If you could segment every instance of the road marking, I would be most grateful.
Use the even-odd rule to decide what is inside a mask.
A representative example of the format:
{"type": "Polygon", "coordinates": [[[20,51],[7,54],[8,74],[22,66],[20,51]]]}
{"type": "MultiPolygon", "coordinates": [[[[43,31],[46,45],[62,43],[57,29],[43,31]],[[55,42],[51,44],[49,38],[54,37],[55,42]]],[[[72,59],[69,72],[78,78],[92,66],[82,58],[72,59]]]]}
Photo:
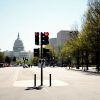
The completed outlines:
{"type": "Polygon", "coordinates": [[[15,74],[13,81],[16,82],[17,80],[20,69],[21,69],[23,68],[18,68],[15,74]]]}
{"type": "MultiPolygon", "coordinates": [[[[34,86],[34,80],[22,80],[20,81],[15,81],[13,85],[15,87],[30,87],[34,86]]],[[[52,86],[68,86],[68,83],[65,82],[60,80],[52,80],[52,86]]],[[[49,80],[44,80],[43,83],[44,86],[49,86],[49,80]]],[[[41,80],[36,80],[36,85],[39,86],[41,82],[39,81],[41,80]]],[[[16,74],[16,76],[17,76],[17,75],[16,74]]]]}

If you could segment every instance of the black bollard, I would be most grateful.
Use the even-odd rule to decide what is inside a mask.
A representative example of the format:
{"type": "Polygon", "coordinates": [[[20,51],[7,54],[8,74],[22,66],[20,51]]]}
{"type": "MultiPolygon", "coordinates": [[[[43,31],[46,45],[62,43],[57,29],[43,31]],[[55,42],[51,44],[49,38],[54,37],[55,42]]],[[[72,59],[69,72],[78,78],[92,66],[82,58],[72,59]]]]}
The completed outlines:
{"type": "Polygon", "coordinates": [[[36,74],[34,74],[34,87],[36,87],[36,74]]]}
{"type": "Polygon", "coordinates": [[[49,74],[49,79],[50,85],[48,86],[51,86],[51,74],[49,74]]]}

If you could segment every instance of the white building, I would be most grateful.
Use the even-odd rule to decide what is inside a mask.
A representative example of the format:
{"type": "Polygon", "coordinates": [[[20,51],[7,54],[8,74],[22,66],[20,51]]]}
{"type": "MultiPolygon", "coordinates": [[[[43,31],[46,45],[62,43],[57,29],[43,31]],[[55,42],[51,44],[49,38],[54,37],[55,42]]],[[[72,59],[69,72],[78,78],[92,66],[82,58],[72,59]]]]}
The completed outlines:
{"type": "Polygon", "coordinates": [[[50,45],[55,49],[57,48],[57,38],[50,38],[49,41],[50,45]]]}
{"type": "Polygon", "coordinates": [[[57,35],[57,46],[61,46],[61,48],[64,44],[66,40],[67,41],[71,38],[70,35],[71,31],[62,30],[58,32],[57,35]]]}
{"type": "Polygon", "coordinates": [[[11,57],[16,57],[18,59],[23,60],[23,58],[30,59],[31,58],[33,53],[29,51],[30,52],[26,52],[24,49],[24,46],[22,40],[21,41],[20,37],[18,32],[18,36],[14,43],[13,50],[14,51],[5,51],[5,55],[11,57]]]}
{"type": "Polygon", "coordinates": [[[62,30],[58,32],[57,35],[57,51],[59,52],[64,45],[64,43],[71,39],[75,34],[76,36],[76,32],[78,33],[78,31],[72,31],[64,30],[62,30]]]}

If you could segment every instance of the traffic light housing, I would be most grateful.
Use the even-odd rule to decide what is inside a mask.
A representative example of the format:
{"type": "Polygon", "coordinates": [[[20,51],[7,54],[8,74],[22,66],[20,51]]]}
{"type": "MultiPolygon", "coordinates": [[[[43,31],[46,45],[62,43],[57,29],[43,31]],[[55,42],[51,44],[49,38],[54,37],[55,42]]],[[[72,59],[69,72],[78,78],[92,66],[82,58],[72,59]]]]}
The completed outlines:
{"type": "Polygon", "coordinates": [[[41,44],[44,45],[45,43],[45,37],[43,32],[41,32],[41,44]]]}
{"type": "Polygon", "coordinates": [[[49,49],[43,48],[43,57],[49,57],[49,49]]]}
{"type": "Polygon", "coordinates": [[[35,44],[38,45],[39,45],[39,32],[35,32],[35,44]]]}
{"type": "Polygon", "coordinates": [[[39,57],[39,47],[38,49],[34,49],[34,57],[39,57]]]}
{"type": "Polygon", "coordinates": [[[41,31],[41,43],[42,45],[46,45],[49,44],[49,33],[47,32],[42,33],[41,31]]]}
{"type": "Polygon", "coordinates": [[[49,44],[49,33],[48,32],[44,32],[45,38],[45,45],[49,44]]]}

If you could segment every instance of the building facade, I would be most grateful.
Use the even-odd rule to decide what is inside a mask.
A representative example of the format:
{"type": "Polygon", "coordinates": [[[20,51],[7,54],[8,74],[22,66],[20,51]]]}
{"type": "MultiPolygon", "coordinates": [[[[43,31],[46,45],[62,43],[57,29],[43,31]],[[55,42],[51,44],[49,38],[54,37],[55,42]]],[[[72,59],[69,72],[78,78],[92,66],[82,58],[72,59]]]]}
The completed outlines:
{"type": "Polygon", "coordinates": [[[16,40],[15,40],[13,48],[13,51],[5,51],[5,55],[11,57],[11,58],[15,57],[20,60],[23,60],[23,58],[30,59],[31,58],[33,53],[29,51],[30,52],[26,52],[24,49],[24,46],[22,40],[20,39],[19,32],[16,40]]]}
{"type": "Polygon", "coordinates": [[[49,41],[50,44],[53,48],[54,49],[56,50],[57,46],[57,38],[50,38],[49,41]]]}
{"type": "Polygon", "coordinates": [[[71,39],[73,36],[72,35],[76,32],[78,31],[70,31],[66,30],[62,30],[57,33],[57,38],[50,38],[49,41],[50,45],[57,51],[60,52],[60,51],[64,45],[64,43],[71,39]]]}
{"type": "Polygon", "coordinates": [[[62,30],[58,32],[57,35],[57,46],[59,46],[63,47],[65,42],[66,41],[67,41],[71,38],[70,33],[73,31],[70,31],[62,30]]]}
{"type": "Polygon", "coordinates": [[[15,52],[19,52],[24,51],[24,46],[22,40],[21,41],[20,37],[18,32],[18,36],[14,43],[13,50],[15,52]]]}

